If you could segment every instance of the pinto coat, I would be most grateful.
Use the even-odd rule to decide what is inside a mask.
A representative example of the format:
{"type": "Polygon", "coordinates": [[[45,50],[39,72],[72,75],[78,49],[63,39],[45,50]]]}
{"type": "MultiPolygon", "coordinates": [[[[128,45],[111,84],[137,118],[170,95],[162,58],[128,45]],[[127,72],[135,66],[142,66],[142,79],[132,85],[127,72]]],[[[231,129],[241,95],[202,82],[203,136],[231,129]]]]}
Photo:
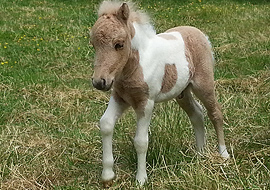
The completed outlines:
{"type": "Polygon", "coordinates": [[[223,130],[223,119],[220,107],[216,99],[214,89],[214,72],[213,74],[214,61],[210,43],[205,35],[199,30],[193,27],[184,26],[170,29],[164,33],[156,35],[156,33],[149,21],[147,15],[135,9],[133,4],[105,1],[101,5],[98,13],[99,17],[92,29],[91,34],[91,41],[96,51],[96,57],[93,77],[92,81],[95,88],[106,91],[113,88],[108,107],[100,121],[100,128],[102,136],[103,150],[103,164],[102,179],[105,185],[111,184],[115,176],[113,169],[114,160],[112,150],[112,143],[113,129],[117,120],[127,108],[131,106],[135,110],[137,117],[137,128],[134,140],[134,145],[137,153],[138,161],[136,178],[140,185],[144,184],[147,179],[146,166],[146,154],[148,147],[148,130],[154,105],[154,103],[166,101],[175,98],[180,106],[184,109],[190,119],[194,129],[198,151],[202,153],[205,142],[205,131],[203,123],[203,113],[201,105],[193,98],[191,91],[198,97],[206,108],[210,119],[214,125],[218,138],[219,152],[224,159],[229,157],[225,144],[223,130]]]}

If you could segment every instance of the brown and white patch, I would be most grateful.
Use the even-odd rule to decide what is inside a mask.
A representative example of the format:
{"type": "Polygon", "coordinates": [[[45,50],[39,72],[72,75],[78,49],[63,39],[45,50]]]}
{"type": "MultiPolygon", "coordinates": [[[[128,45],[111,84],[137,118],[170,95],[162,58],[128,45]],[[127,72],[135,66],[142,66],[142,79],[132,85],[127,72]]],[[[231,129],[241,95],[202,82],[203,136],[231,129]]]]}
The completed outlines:
{"type": "Polygon", "coordinates": [[[166,93],[170,91],[175,85],[177,81],[178,76],[177,75],[177,69],[175,64],[166,64],[165,67],[165,69],[162,83],[161,90],[162,93],[166,93]]]}
{"type": "Polygon", "coordinates": [[[123,101],[131,106],[138,112],[144,113],[143,112],[149,96],[149,88],[147,84],[144,80],[143,71],[141,66],[139,63],[139,55],[138,51],[133,51],[132,54],[124,68],[123,71],[120,76],[115,82],[114,86],[113,95],[117,102],[118,101],[123,101]]]}
{"type": "Polygon", "coordinates": [[[186,58],[189,64],[190,73],[190,77],[191,79],[198,78],[202,78],[205,76],[212,76],[213,74],[213,58],[212,53],[211,46],[205,35],[199,30],[197,28],[186,26],[181,26],[183,27],[178,27],[170,29],[166,32],[170,33],[171,32],[179,32],[183,38],[185,45],[185,52],[186,58]],[[202,72],[197,72],[198,70],[202,72]]]}

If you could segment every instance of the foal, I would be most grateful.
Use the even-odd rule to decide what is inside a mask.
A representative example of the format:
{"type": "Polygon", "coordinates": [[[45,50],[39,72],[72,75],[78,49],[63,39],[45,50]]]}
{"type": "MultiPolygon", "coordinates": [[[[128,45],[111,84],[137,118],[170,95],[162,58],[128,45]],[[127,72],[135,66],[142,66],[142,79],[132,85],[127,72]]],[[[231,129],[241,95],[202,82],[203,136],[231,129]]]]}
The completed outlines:
{"type": "Polygon", "coordinates": [[[147,179],[146,166],[146,156],[148,145],[148,129],[155,101],[156,102],[162,102],[175,98],[178,103],[189,116],[195,132],[197,148],[201,152],[205,144],[205,130],[203,124],[203,113],[202,108],[198,102],[192,97],[191,91],[199,98],[206,108],[209,116],[215,128],[217,135],[219,148],[219,152],[223,158],[228,158],[229,155],[226,149],[223,130],[223,117],[218,103],[215,97],[214,88],[214,79],[213,70],[214,62],[210,44],[205,35],[199,30],[193,27],[176,27],[157,35],[145,14],[133,8],[132,4],[104,1],[101,5],[98,12],[99,17],[91,31],[91,42],[96,52],[94,72],[92,80],[93,86],[100,90],[107,91],[113,88],[108,107],[100,121],[100,128],[102,136],[103,150],[103,162],[102,181],[105,183],[111,183],[115,176],[113,169],[114,160],[112,150],[112,142],[113,130],[115,123],[125,110],[130,106],[135,110],[137,117],[137,128],[134,140],[134,145],[137,152],[138,164],[136,178],[140,185],[144,184],[147,179]]]}

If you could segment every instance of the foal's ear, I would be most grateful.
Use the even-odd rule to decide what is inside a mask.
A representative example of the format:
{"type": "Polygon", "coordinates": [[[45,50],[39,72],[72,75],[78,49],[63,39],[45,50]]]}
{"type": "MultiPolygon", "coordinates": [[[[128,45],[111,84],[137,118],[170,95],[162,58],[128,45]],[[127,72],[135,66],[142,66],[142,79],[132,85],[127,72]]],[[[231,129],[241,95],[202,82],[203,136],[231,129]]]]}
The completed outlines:
{"type": "Polygon", "coordinates": [[[117,18],[124,21],[126,24],[129,17],[130,11],[128,6],[127,3],[123,3],[119,9],[117,13],[117,18]]]}

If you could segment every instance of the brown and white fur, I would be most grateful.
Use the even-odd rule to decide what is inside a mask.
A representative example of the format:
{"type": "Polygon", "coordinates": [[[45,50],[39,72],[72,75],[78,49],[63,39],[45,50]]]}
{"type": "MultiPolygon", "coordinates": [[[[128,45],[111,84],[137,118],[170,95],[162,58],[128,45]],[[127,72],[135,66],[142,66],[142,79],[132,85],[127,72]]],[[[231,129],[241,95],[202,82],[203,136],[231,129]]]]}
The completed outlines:
{"type": "Polygon", "coordinates": [[[148,17],[144,13],[134,10],[132,3],[124,3],[105,1],[100,6],[98,15],[99,17],[91,31],[91,42],[96,52],[95,66],[92,81],[94,87],[100,90],[106,91],[113,88],[108,107],[100,121],[100,128],[102,136],[103,150],[103,162],[102,181],[109,184],[115,177],[113,170],[113,166],[114,162],[112,150],[112,139],[114,126],[117,120],[127,108],[131,106],[135,110],[137,117],[137,128],[134,140],[134,144],[137,154],[138,162],[136,178],[140,185],[144,184],[147,179],[146,166],[146,154],[148,146],[148,131],[154,103],[166,101],[175,98],[178,103],[188,115],[194,128],[198,150],[201,152],[205,144],[205,131],[203,121],[203,111],[201,105],[192,97],[191,91],[198,97],[206,108],[210,119],[214,125],[217,135],[219,148],[219,152],[223,158],[230,158],[226,149],[223,130],[223,118],[221,110],[215,96],[214,87],[214,76],[213,71],[214,61],[210,43],[204,34],[199,30],[193,27],[186,26],[173,28],[163,33],[157,35],[149,21],[148,17]]]}

